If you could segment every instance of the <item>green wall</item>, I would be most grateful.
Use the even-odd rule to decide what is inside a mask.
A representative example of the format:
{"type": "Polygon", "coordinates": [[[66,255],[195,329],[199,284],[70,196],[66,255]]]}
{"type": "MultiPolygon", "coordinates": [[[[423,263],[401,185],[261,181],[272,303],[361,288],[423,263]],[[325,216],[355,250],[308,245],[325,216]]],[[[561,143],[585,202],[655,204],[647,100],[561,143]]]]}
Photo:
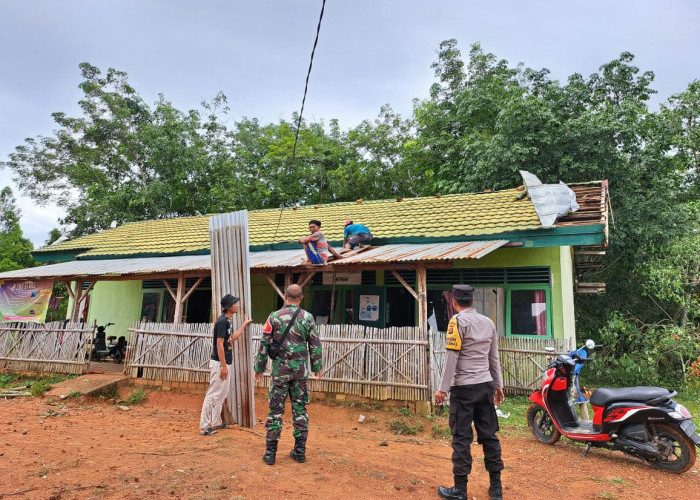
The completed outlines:
{"type": "MultiPolygon", "coordinates": [[[[507,248],[499,249],[480,259],[468,259],[454,262],[455,267],[466,268],[519,267],[548,266],[551,271],[551,319],[554,338],[575,338],[572,247],[563,247],[507,248]]],[[[141,304],[141,293],[142,281],[98,281],[92,291],[88,322],[96,320],[99,325],[110,321],[116,323],[107,332],[111,335],[127,335],[126,329],[139,319],[141,304]]],[[[277,294],[263,275],[251,275],[251,288],[252,320],[256,323],[263,323],[271,311],[277,309],[277,294]]],[[[311,287],[307,285],[304,289],[305,296],[302,305],[308,310],[311,306],[311,287]]],[[[383,285],[383,272],[377,271],[377,286],[383,285]]]]}
{"type": "Polygon", "coordinates": [[[523,248],[519,247],[499,249],[480,259],[470,259],[455,262],[455,267],[478,268],[550,266],[551,278],[552,320],[553,338],[575,338],[575,333],[573,295],[573,276],[572,247],[567,246],[547,247],[523,248]]]}
{"type": "MultiPolygon", "coordinates": [[[[251,293],[252,321],[259,324],[264,323],[268,317],[269,313],[277,309],[277,294],[267,280],[263,275],[251,275],[251,293]]],[[[284,288],[281,285],[280,289],[284,288]]]]}
{"type": "MultiPolygon", "coordinates": [[[[551,276],[551,311],[552,331],[554,338],[575,338],[572,247],[568,246],[536,247],[527,248],[519,247],[499,249],[480,259],[467,259],[454,262],[454,266],[460,268],[540,267],[545,266],[550,268],[551,276]]],[[[268,282],[261,275],[253,275],[251,279],[253,314],[254,322],[264,322],[268,314],[276,308],[276,294],[268,282]]],[[[304,289],[305,298],[302,307],[310,310],[311,288],[308,284],[304,289]]],[[[376,285],[382,287],[384,273],[377,270],[376,285]]]]}
{"type": "Polygon", "coordinates": [[[98,281],[91,292],[91,300],[88,315],[88,322],[96,321],[99,326],[108,322],[116,323],[105,330],[107,335],[125,336],[129,338],[127,328],[132,327],[134,323],[138,321],[141,307],[141,296],[142,282],[138,280],[131,281],[98,281]]]}

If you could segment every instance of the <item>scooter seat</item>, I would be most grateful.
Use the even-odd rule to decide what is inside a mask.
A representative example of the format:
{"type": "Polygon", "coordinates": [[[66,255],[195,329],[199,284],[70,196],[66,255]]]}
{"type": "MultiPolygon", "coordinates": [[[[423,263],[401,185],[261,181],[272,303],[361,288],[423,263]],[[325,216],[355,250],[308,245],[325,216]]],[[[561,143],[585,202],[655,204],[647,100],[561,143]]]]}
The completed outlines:
{"type": "Polygon", "coordinates": [[[591,396],[590,401],[591,405],[599,406],[600,407],[616,401],[622,401],[645,402],[657,398],[663,397],[672,394],[666,389],[657,387],[645,386],[636,386],[638,387],[616,388],[600,388],[595,390],[591,396]]]}

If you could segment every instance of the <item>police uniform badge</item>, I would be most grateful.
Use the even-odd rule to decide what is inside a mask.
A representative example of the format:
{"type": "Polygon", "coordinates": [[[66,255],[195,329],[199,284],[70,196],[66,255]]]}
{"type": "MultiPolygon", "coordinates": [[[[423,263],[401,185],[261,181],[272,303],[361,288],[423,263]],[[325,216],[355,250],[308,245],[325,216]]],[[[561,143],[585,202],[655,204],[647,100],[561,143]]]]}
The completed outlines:
{"type": "Polygon", "coordinates": [[[446,349],[460,351],[462,346],[462,340],[459,332],[457,318],[455,315],[450,321],[448,325],[446,336],[446,349]]]}

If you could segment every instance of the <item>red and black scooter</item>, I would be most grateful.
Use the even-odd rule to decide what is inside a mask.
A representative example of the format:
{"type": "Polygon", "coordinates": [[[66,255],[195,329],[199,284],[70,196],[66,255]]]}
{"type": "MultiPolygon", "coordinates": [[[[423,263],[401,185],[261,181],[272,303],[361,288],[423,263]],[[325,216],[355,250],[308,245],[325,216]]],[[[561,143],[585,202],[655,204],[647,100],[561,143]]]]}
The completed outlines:
{"type": "MultiPolygon", "coordinates": [[[[657,387],[600,388],[591,393],[590,401],[594,416],[592,421],[582,420],[578,417],[572,401],[573,376],[576,365],[591,359],[580,355],[578,350],[569,355],[558,355],[546,369],[541,388],[534,391],[529,398],[533,402],[528,409],[527,418],[529,429],[538,440],[546,444],[555,444],[562,435],[572,440],[586,443],[585,456],[592,446],[617,450],[644,460],[654,467],[668,472],[681,473],[687,471],[694,465],[696,457],[695,445],[700,447],[700,438],[695,432],[695,426],[687,409],[672,399],[678,393],[657,387]]],[[[589,340],[585,346],[592,348],[595,344],[589,340]]]]}

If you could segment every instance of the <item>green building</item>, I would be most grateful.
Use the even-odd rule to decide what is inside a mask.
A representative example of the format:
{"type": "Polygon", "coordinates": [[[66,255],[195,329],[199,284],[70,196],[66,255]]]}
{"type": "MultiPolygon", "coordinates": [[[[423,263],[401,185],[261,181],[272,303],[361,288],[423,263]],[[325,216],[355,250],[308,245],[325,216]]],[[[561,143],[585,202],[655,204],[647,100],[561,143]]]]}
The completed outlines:
{"type": "MultiPolygon", "coordinates": [[[[575,338],[574,293],[601,292],[605,285],[588,282],[585,275],[596,268],[607,243],[607,181],[570,185],[580,209],[543,224],[543,214],[536,208],[532,189],[523,193],[522,189],[416,198],[350,202],[253,211],[248,213],[252,316],[255,323],[263,323],[269,312],[281,305],[280,293],[286,284],[302,282],[305,292],[304,307],[313,313],[319,324],[352,323],[383,327],[429,325],[443,332],[450,315],[449,290],[454,283],[468,283],[476,288],[476,308],[493,319],[500,333],[508,337],[575,338]],[[305,253],[297,240],[307,234],[310,219],[318,219],[330,244],[340,250],[343,238],[343,224],[346,218],[368,226],[375,237],[368,248],[323,266],[312,267],[300,265],[305,253]]],[[[111,321],[110,335],[125,335],[128,327],[139,321],[204,323],[212,320],[209,215],[137,222],[40,248],[34,252],[34,258],[50,265],[0,274],[2,280],[49,278],[70,283],[78,299],[78,307],[68,306],[73,318],[103,324],[111,321]]]]}

